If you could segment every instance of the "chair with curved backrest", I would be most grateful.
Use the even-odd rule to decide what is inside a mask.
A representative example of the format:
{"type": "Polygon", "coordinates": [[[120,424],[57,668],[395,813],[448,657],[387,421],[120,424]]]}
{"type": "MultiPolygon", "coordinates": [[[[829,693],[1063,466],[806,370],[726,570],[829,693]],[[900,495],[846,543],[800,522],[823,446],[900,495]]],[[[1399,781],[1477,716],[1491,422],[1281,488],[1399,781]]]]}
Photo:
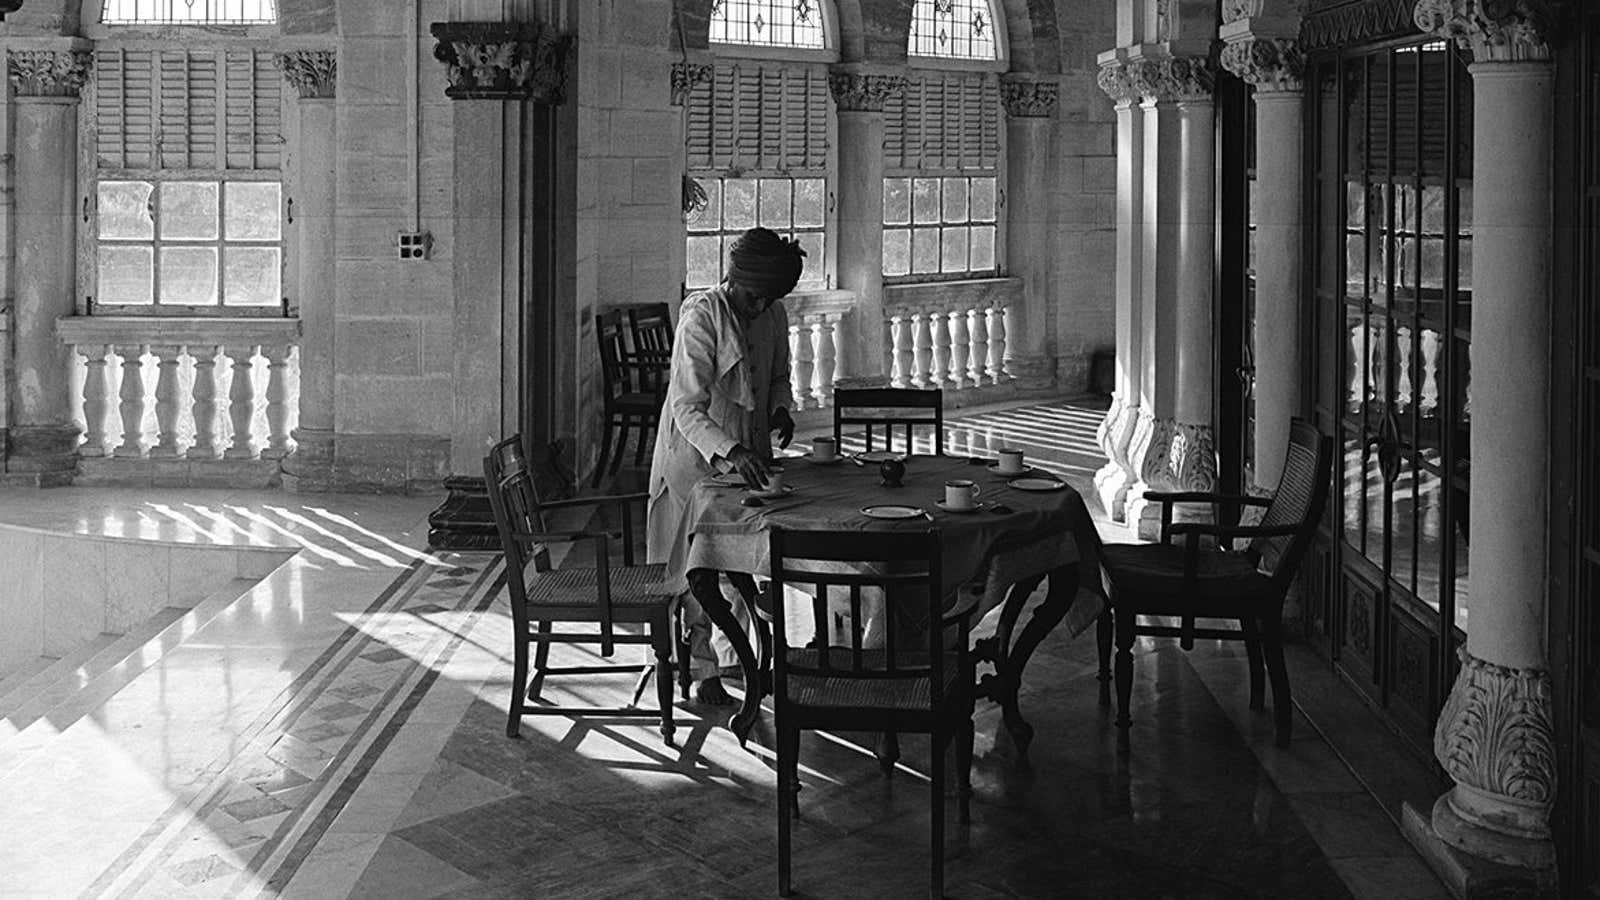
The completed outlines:
{"type": "MultiPolygon", "coordinates": [[[[649,499],[645,493],[581,498],[540,503],[518,435],[497,443],[483,462],[488,493],[506,563],[506,583],[515,626],[514,667],[507,728],[508,737],[517,737],[523,715],[595,715],[661,718],[660,732],[670,746],[673,734],[672,669],[674,593],[667,592],[665,565],[634,565],[631,505],[649,499]],[[624,707],[577,707],[537,704],[545,677],[555,675],[589,675],[638,672],[631,705],[624,707]],[[654,648],[654,664],[550,667],[547,660],[551,643],[598,644],[601,657],[611,657],[617,644],[645,644],[654,648]],[[617,506],[621,513],[622,566],[611,565],[611,542],[619,536],[603,530],[552,531],[547,528],[546,511],[601,505],[617,506]],[[550,568],[546,544],[592,542],[594,565],[550,568]],[[652,673],[657,679],[658,709],[642,709],[636,706],[652,673]],[[592,623],[598,631],[555,632],[555,623],[592,623]],[[642,633],[629,633],[618,626],[643,625],[642,633]],[[530,680],[529,644],[536,645],[530,680]]],[[[686,660],[685,648],[679,644],[679,659],[686,660]]]]}
{"type": "Polygon", "coordinates": [[[635,351],[626,312],[618,307],[596,315],[595,324],[600,356],[605,421],[600,458],[592,479],[592,486],[598,486],[610,459],[610,471],[615,472],[621,464],[630,429],[637,428],[639,433],[635,464],[642,464],[648,434],[657,427],[667,384],[666,364],[649,355],[643,358],[635,351]],[[615,439],[615,455],[611,454],[615,439]]]}
{"type": "Polygon", "coordinates": [[[913,429],[917,426],[932,426],[934,454],[944,454],[942,390],[936,389],[867,388],[863,389],[836,389],[833,396],[834,412],[833,434],[838,447],[843,448],[844,426],[862,426],[865,430],[865,449],[870,452],[874,449],[875,429],[882,427],[885,450],[894,450],[894,429],[904,427],[905,454],[913,453],[913,429]],[[868,412],[851,412],[864,409],[868,412]]]}
{"type": "Polygon", "coordinates": [[[1119,727],[1126,729],[1131,723],[1128,712],[1132,677],[1131,649],[1136,635],[1177,636],[1183,649],[1192,649],[1195,637],[1242,640],[1246,643],[1251,678],[1250,707],[1259,710],[1263,704],[1263,658],[1272,683],[1277,744],[1288,746],[1292,717],[1290,691],[1282,652],[1281,621],[1284,598],[1310,545],[1327,501],[1332,471],[1333,443],[1312,425],[1298,418],[1292,422],[1283,473],[1272,499],[1199,492],[1148,492],[1144,496],[1163,505],[1160,543],[1103,545],[1101,562],[1107,577],[1117,645],[1115,668],[1119,727]],[[1252,526],[1172,521],[1174,503],[1231,504],[1266,507],[1261,523],[1252,526]],[[1197,617],[1239,620],[1240,629],[1196,628],[1197,617]],[[1139,616],[1178,617],[1179,625],[1140,623],[1139,616]],[[1243,552],[1231,552],[1232,542],[1239,537],[1251,541],[1243,552]],[[1202,547],[1201,536],[1214,536],[1219,547],[1202,547]],[[1182,535],[1183,544],[1170,544],[1170,537],[1182,535]]]}
{"type": "Polygon", "coordinates": [[[771,591],[779,623],[810,622],[813,638],[806,647],[791,647],[786,627],[774,627],[774,720],[778,738],[779,894],[790,894],[791,814],[797,815],[799,731],[803,730],[909,732],[931,735],[932,897],[943,896],[944,754],[953,738],[956,742],[960,821],[969,821],[970,770],[973,742],[973,675],[967,647],[973,604],[944,609],[939,531],[875,532],[791,531],[775,527],[770,531],[771,591]],[[885,596],[882,646],[868,648],[863,619],[863,588],[879,587],[885,596]],[[827,597],[832,586],[849,595],[851,615],[847,646],[829,647],[831,630],[827,597]]]}

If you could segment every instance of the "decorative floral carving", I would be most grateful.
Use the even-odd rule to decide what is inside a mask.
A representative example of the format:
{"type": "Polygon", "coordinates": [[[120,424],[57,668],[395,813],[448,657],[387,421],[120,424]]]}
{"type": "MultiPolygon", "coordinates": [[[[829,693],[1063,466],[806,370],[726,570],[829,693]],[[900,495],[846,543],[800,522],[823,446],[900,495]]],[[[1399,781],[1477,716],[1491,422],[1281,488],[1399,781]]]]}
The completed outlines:
{"type": "Polygon", "coordinates": [[[1221,0],[1221,19],[1224,24],[1230,23],[1259,14],[1262,0],[1221,0]]]}
{"type": "Polygon", "coordinates": [[[1129,64],[1130,74],[1135,87],[1144,98],[1159,101],[1188,101],[1211,100],[1216,76],[1206,57],[1176,57],[1171,58],[1135,60],[1129,64]]]}
{"type": "Polygon", "coordinates": [[[1096,441],[1108,459],[1115,462],[1115,457],[1111,437],[1113,430],[1124,412],[1125,404],[1120,392],[1114,392],[1112,397],[1111,405],[1101,423],[1096,428],[1096,441]]]}
{"type": "Polygon", "coordinates": [[[89,75],[92,63],[92,53],[82,50],[13,50],[8,54],[9,76],[18,96],[58,96],[77,97],[89,75]]]}
{"type": "Polygon", "coordinates": [[[1097,77],[1097,85],[1113,102],[1119,104],[1134,103],[1139,100],[1140,94],[1133,82],[1132,75],[1128,67],[1120,62],[1114,62],[1100,67],[1097,77]]]}
{"type": "Polygon", "coordinates": [[[1416,26],[1423,31],[1470,46],[1476,62],[1546,60],[1552,58],[1548,40],[1554,23],[1548,0],[1417,0],[1413,15],[1416,26]]]}
{"type": "Polygon", "coordinates": [[[1167,464],[1168,473],[1178,490],[1211,492],[1217,489],[1217,466],[1214,431],[1209,424],[1174,423],[1167,464]]]}
{"type": "Polygon", "coordinates": [[[1303,90],[1304,56],[1295,40],[1258,37],[1250,37],[1244,40],[1230,42],[1224,46],[1221,55],[1221,66],[1256,87],[1258,92],[1277,91],[1298,91],[1303,90]]]}
{"type": "Polygon", "coordinates": [[[1525,805],[1530,805],[1546,815],[1554,799],[1556,774],[1552,716],[1551,687],[1548,671],[1540,669],[1519,669],[1493,664],[1477,658],[1460,649],[1461,669],[1437,723],[1434,735],[1434,754],[1449,775],[1460,784],[1525,805]]]}
{"type": "Polygon", "coordinates": [[[296,88],[300,99],[335,97],[337,69],[337,56],[332,50],[307,50],[279,54],[276,60],[287,81],[296,88]]]}
{"type": "Polygon", "coordinates": [[[526,99],[558,105],[564,100],[568,54],[572,43],[570,36],[551,33],[538,23],[495,23],[442,22],[431,25],[431,32],[438,42],[434,56],[448,67],[447,96],[456,99],[526,99]]]}
{"type": "Polygon", "coordinates": [[[1001,83],[1003,105],[1008,115],[1014,117],[1049,117],[1053,115],[1058,104],[1059,94],[1059,86],[1053,82],[1040,82],[1017,81],[1001,83]]]}
{"type": "Polygon", "coordinates": [[[1268,18],[1274,20],[1298,23],[1305,10],[1306,0],[1221,0],[1221,21],[1226,24],[1245,19],[1268,18]]]}
{"type": "Polygon", "coordinates": [[[1378,39],[1403,35],[1413,30],[1413,7],[1415,0],[1362,0],[1334,3],[1321,0],[1306,16],[1299,35],[1302,47],[1306,52],[1332,47],[1369,42],[1378,39]]]}
{"type": "Polygon", "coordinates": [[[713,65],[704,63],[691,63],[684,61],[674,63],[671,73],[671,104],[675,106],[683,106],[696,85],[711,82],[713,75],[713,65]]]}
{"type": "Polygon", "coordinates": [[[829,87],[838,109],[850,111],[881,111],[887,99],[903,92],[908,84],[906,76],[835,71],[829,73],[829,87]]]}

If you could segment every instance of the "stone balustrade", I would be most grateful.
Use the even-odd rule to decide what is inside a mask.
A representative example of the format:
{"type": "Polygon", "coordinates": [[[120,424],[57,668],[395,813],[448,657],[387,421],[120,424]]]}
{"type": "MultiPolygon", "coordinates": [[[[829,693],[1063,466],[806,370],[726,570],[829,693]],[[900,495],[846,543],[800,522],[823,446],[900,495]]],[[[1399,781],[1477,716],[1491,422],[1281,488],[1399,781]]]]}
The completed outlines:
{"type": "Polygon", "coordinates": [[[187,484],[207,481],[192,477],[194,463],[258,463],[268,484],[276,480],[277,462],[292,450],[290,435],[297,417],[299,320],[271,318],[198,318],[96,316],[59,318],[56,330],[61,341],[72,349],[77,363],[72,384],[82,402],[74,401],[83,428],[78,482],[97,459],[124,463],[101,474],[113,481],[148,470],[167,474],[164,480],[187,484]]]}
{"type": "Polygon", "coordinates": [[[959,394],[1007,384],[1014,379],[1008,371],[1008,337],[1014,324],[1016,279],[996,279],[977,282],[960,281],[886,287],[885,316],[889,333],[891,385],[904,388],[938,388],[958,395],[952,405],[963,405],[959,394]]]}
{"type": "Polygon", "coordinates": [[[844,355],[841,351],[847,341],[857,339],[851,329],[856,317],[853,313],[854,295],[848,291],[830,290],[792,295],[784,301],[790,322],[791,386],[794,411],[830,408],[835,384],[842,376],[838,362],[844,355]]]}

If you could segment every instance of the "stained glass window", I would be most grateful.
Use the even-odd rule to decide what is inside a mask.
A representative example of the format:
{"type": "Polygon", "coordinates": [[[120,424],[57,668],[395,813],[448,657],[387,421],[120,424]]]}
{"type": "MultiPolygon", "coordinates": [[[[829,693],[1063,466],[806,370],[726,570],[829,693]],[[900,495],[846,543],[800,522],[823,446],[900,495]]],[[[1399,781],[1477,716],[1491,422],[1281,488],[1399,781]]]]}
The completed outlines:
{"type": "Polygon", "coordinates": [[[822,7],[824,0],[711,0],[709,40],[714,43],[744,44],[775,47],[824,49],[826,45],[822,7]]]}
{"type": "Polygon", "coordinates": [[[277,21],[275,0],[104,0],[100,23],[129,25],[140,24],[165,25],[207,24],[250,24],[273,23],[277,21]]]}
{"type": "Polygon", "coordinates": [[[995,22],[988,0],[917,0],[912,15],[907,54],[914,56],[975,60],[993,60],[997,58],[995,22]]]}

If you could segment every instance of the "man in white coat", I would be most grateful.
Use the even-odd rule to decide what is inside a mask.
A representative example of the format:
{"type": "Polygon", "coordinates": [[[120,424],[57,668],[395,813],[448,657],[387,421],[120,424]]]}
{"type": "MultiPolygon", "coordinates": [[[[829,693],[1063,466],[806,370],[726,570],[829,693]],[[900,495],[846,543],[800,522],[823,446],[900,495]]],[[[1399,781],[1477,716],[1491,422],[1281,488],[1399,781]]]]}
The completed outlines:
{"type": "MultiPolygon", "coordinates": [[[[752,488],[765,486],[771,454],[771,431],[777,431],[783,448],[793,437],[787,314],[778,300],[792,291],[801,274],[805,252],[796,243],[762,227],[747,230],[730,248],[727,273],[721,285],[689,296],[682,304],[674,341],[670,378],[653,455],[649,488],[647,561],[665,564],[679,591],[687,591],[686,557],[692,524],[689,499],[693,486],[704,477],[720,472],[738,472],[752,488]]],[[[738,663],[730,645],[721,632],[715,632],[693,596],[685,595],[691,631],[691,674],[700,682],[695,696],[704,702],[731,703],[720,682],[720,670],[738,663]]],[[[743,617],[743,605],[732,606],[743,617]]]]}

